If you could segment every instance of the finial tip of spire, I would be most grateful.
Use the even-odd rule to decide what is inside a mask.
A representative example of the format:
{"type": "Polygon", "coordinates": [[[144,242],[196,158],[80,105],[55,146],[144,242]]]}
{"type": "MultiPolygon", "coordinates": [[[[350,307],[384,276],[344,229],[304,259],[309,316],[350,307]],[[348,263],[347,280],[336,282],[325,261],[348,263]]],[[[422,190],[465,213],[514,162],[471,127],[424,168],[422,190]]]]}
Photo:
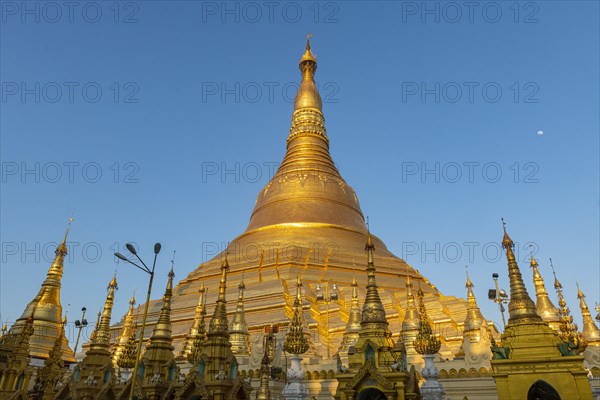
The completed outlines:
{"type": "Polygon", "coordinates": [[[512,240],[509,236],[506,230],[506,223],[504,219],[505,218],[501,218],[502,223],[503,227],[504,234],[502,242],[502,246],[505,248],[512,247],[514,246],[514,242],[512,240]]]}

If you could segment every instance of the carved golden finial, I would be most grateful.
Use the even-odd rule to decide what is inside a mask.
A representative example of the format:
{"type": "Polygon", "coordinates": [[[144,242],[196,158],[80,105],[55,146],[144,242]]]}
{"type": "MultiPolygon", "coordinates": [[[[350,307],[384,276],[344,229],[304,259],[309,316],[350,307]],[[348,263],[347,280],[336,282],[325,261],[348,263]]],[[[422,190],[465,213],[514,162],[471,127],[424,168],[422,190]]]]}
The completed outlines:
{"type": "Polygon", "coordinates": [[[302,283],[298,275],[296,282],[296,295],[294,301],[294,309],[292,318],[290,322],[288,331],[285,338],[284,346],[284,350],[289,353],[297,355],[303,354],[308,350],[309,345],[303,330],[303,317],[301,293],[302,283]]]}
{"type": "Polygon", "coordinates": [[[537,314],[535,305],[529,296],[525,285],[513,251],[514,243],[507,233],[505,220],[502,219],[504,234],[502,242],[502,246],[506,251],[506,255],[508,263],[508,272],[510,283],[510,300],[508,305],[509,313],[509,325],[524,322],[536,322],[541,321],[541,317],[537,314]]]}
{"type": "Polygon", "coordinates": [[[559,337],[565,342],[570,344],[577,349],[577,353],[583,352],[587,346],[587,342],[583,336],[578,330],[577,324],[573,322],[573,317],[571,314],[563,295],[562,290],[563,289],[562,285],[558,280],[553,267],[553,271],[555,278],[555,287],[559,301],[558,302],[559,307],[558,309],[561,321],[560,326],[559,337]]]}
{"type": "Polygon", "coordinates": [[[464,331],[466,332],[479,330],[484,323],[484,319],[477,304],[475,296],[473,290],[474,285],[470,279],[467,269],[466,274],[466,282],[465,286],[467,289],[467,315],[465,320],[464,331]]]}
{"type": "Polygon", "coordinates": [[[171,301],[173,293],[172,291],[173,287],[174,271],[174,263],[175,251],[171,262],[171,267],[168,275],[168,279],[165,291],[162,300],[162,305],[159,316],[153,330],[153,332],[150,338],[150,343],[149,347],[161,343],[167,345],[171,345],[172,341],[171,312],[171,301]]]}
{"type": "Polygon", "coordinates": [[[532,253],[531,256],[530,267],[532,268],[533,276],[533,281],[536,293],[536,310],[539,316],[554,329],[559,330],[560,317],[557,308],[551,301],[546,290],[545,283],[538,269],[539,265],[532,253]]]}
{"type": "Polygon", "coordinates": [[[235,356],[236,355],[249,355],[251,351],[250,336],[247,323],[245,319],[244,300],[244,291],[246,287],[244,283],[244,272],[242,278],[238,286],[238,298],[236,310],[233,317],[232,322],[229,328],[231,348],[235,356]]]}
{"type": "Polygon", "coordinates": [[[405,285],[407,289],[407,303],[406,312],[402,324],[402,331],[405,332],[417,330],[419,327],[419,315],[415,301],[414,295],[412,291],[413,285],[410,275],[407,273],[406,277],[406,281],[405,285]]]}
{"type": "Polygon", "coordinates": [[[467,278],[465,287],[469,289],[469,293],[470,291],[472,294],[472,290],[471,290],[474,286],[469,277],[468,270],[468,266],[465,266],[465,268],[466,278],[467,278]]]}
{"type": "Polygon", "coordinates": [[[107,350],[110,346],[110,325],[112,310],[114,303],[114,296],[115,292],[118,288],[116,277],[116,272],[106,288],[108,292],[103,309],[98,324],[98,326],[95,332],[94,338],[91,343],[90,349],[100,349],[107,350]]]}
{"type": "Polygon", "coordinates": [[[95,340],[98,330],[100,324],[101,314],[102,314],[101,311],[98,311],[97,315],[97,319],[93,330],[91,334],[90,335],[90,341],[92,342],[95,340]]]}
{"type": "Polygon", "coordinates": [[[352,289],[352,296],[350,309],[348,313],[348,320],[338,352],[339,355],[345,359],[347,358],[347,354],[351,346],[355,345],[360,335],[361,329],[361,310],[358,297],[358,283],[354,275],[351,285],[352,289]]]}
{"type": "Polygon", "coordinates": [[[269,383],[271,376],[271,367],[269,361],[268,347],[264,345],[264,352],[263,356],[261,360],[260,375],[260,383],[256,395],[256,400],[272,400],[271,391],[269,388],[269,383]]]}
{"type": "Polygon", "coordinates": [[[557,278],[557,276],[554,268],[553,263],[551,258],[549,258],[550,265],[553,273],[554,279],[554,287],[557,291],[560,289],[562,289],[562,286],[560,282],[557,278]]]}
{"type": "Polygon", "coordinates": [[[136,359],[137,345],[136,332],[137,328],[137,324],[135,321],[131,326],[131,328],[129,336],[125,338],[126,340],[119,356],[117,357],[115,362],[118,367],[123,368],[134,368],[136,359]]]}
{"type": "Polygon", "coordinates": [[[507,233],[506,228],[506,224],[503,218],[501,218],[502,223],[503,227],[504,234],[502,242],[502,246],[505,248],[512,247],[510,248],[514,247],[514,243],[507,233]]]}
{"type": "Polygon", "coordinates": [[[123,328],[116,340],[112,350],[112,357],[113,365],[123,368],[133,368],[135,363],[136,345],[137,345],[136,336],[137,322],[134,315],[134,308],[136,304],[135,294],[135,290],[129,301],[129,307],[124,320],[123,328]]]}
{"type": "Polygon", "coordinates": [[[363,305],[362,313],[361,326],[363,330],[378,331],[388,331],[389,324],[386,317],[385,310],[380,298],[376,282],[375,267],[373,253],[375,248],[371,240],[370,232],[367,236],[367,243],[365,247],[368,256],[367,271],[367,281],[365,301],[363,305]]]}
{"type": "Polygon", "coordinates": [[[64,364],[62,357],[63,353],[62,349],[62,345],[65,333],[65,329],[63,324],[59,322],[58,334],[55,340],[52,348],[48,354],[48,358],[44,361],[44,365],[39,372],[40,376],[44,382],[57,382],[65,372],[63,368],[64,364]]]}
{"type": "Polygon", "coordinates": [[[230,268],[228,261],[228,251],[226,253],[221,266],[221,274],[218,297],[212,317],[210,322],[208,336],[229,336],[228,327],[228,323],[226,307],[226,288],[227,274],[230,268]]]}
{"type": "Polygon", "coordinates": [[[413,343],[415,350],[422,355],[430,355],[435,354],[441,349],[441,342],[433,333],[430,321],[426,311],[426,308],[423,300],[424,296],[420,286],[418,291],[419,303],[419,313],[420,317],[419,324],[419,330],[416,338],[413,343]]]}
{"type": "Polygon", "coordinates": [[[187,341],[184,347],[183,354],[187,355],[187,359],[190,364],[194,365],[199,361],[206,338],[206,325],[205,321],[206,311],[206,295],[208,290],[204,287],[204,283],[202,283],[199,293],[199,299],[194,322],[188,336],[189,345],[187,341]]]}
{"type": "Polygon", "coordinates": [[[67,255],[68,251],[66,243],[67,243],[67,238],[70,230],[71,224],[74,220],[73,216],[69,217],[67,227],[64,236],[63,240],[59,246],[57,247],[56,252],[57,256],[59,254],[67,255]]]}
{"type": "MultiPolygon", "coordinates": [[[[316,62],[316,57],[312,54],[311,50],[310,39],[313,35],[311,34],[307,34],[307,39],[306,43],[305,52],[302,57],[301,60],[301,66],[304,61],[309,61],[316,62]]],[[[316,70],[316,65],[315,68],[316,70]]]]}
{"type": "Polygon", "coordinates": [[[579,285],[577,281],[577,296],[579,300],[582,317],[583,324],[582,331],[583,336],[587,342],[587,343],[591,345],[600,346],[600,331],[594,322],[587,304],[585,300],[585,296],[579,285]]]}

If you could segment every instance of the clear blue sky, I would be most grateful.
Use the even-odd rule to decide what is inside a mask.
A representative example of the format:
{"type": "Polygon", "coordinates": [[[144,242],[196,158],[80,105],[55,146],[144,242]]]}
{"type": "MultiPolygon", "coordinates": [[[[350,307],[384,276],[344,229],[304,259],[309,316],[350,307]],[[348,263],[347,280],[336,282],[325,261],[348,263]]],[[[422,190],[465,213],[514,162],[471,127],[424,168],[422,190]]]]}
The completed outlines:
{"type": "MultiPolygon", "coordinates": [[[[321,90],[332,155],[347,182],[354,187],[374,232],[396,253],[432,280],[444,294],[464,297],[464,267],[467,263],[484,316],[499,323],[499,312],[487,298],[492,272],[501,273],[501,286],[508,288],[505,259],[495,256],[502,235],[500,217],[507,219],[510,234],[520,247],[519,258],[525,280],[533,294],[525,242],[533,242],[553,300],[548,258],[552,257],[575,320],[580,320],[574,281],[578,279],[591,306],[600,299],[599,246],[599,3],[556,1],[523,3],[483,2],[471,10],[457,3],[417,2],[275,2],[270,6],[259,3],[175,1],[120,2],[118,11],[111,2],[82,3],[73,9],[46,2],[2,2],[0,47],[2,188],[0,317],[12,322],[36,293],[49,266],[54,244],[61,239],[70,213],[76,214],[69,241],[76,245],[64,270],[62,302],[71,305],[71,321],[83,304],[89,308],[91,321],[104,300],[106,285],[115,269],[114,243],[137,242],[149,261],[155,240],[163,244],[153,298],[162,296],[172,250],[177,249],[176,280],[184,277],[207,257],[211,243],[226,243],[245,229],[257,193],[268,181],[269,165],[283,158],[290,121],[294,88],[300,77],[297,65],[307,33],[313,33],[313,49],[318,59],[317,81],[321,90]],[[214,166],[240,171],[225,176],[205,174],[214,166]],[[421,171],[439,169],[439,173],[421,175],[421,171]]],[[[143,294],[148,279],[141,272],[121,266],[115,317],[123,314],[134,288],[143,294]]]]}

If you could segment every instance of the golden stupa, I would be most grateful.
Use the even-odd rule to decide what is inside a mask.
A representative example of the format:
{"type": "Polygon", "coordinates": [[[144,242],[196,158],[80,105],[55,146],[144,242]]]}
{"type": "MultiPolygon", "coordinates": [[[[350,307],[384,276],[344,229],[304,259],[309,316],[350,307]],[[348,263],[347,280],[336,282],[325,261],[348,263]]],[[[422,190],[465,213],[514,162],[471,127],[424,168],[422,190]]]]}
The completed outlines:
{"type": "MultiPolygon", "coordinates": [[[[29,352],[32,357],[38,359],[46,359],[63,331],[63,311],[60,299],[61,281],[63,274],[65,257],[68,253],[67,239],[72,218],[71,218],[62,242],[57,247],[54,260],[50,267],[38,293],[33,300],[29,302],[22,314],[11,327],[9,333],[20,334],[26,326],[29,319],[33,318],[33,334],[30,338],[30,347],[29,352]]],[[[67,338],[63,335],[61,340],[62,346],[62,359],[68,363],[76,362],[73,352],[69,346],[67,338]]]]}
{"type": "MultiPolygon", "coordinates": [[[[348,320],[352,302],[352,282],[355,277],[358,281],[359,298],[364,299],[366,282],[364,245],[368,230],[355,191],[342,177],[329,153],[330,142],[325,126],[321,99],[314,80],[317,63],[308,41],[300,62],[302,80],[295,101],[285,157],[272,179],[259,193],[247,229],[232,241],[223,253],[200,265],[174,288],[172,303],[172,324],[175,352],[179,352],[193,323],[201,284],[209,288],[206,309],[213,309],[219,282],[221,264],[226,252],[231,267],[228,282],[236,286],[244,276],[245,290],[244,299],[245,315],[253,344],[262,343],[264,328],[273,325],[286,328],[292,315],[296,280],[299,275],[305,287],[305,320],[311,332],[316,353],[335,357],[348,320]],[[328,302],[317,299],[317,291],[333,290],[334,282],[338,299],[328,302]]],[[[442,342],[441,355],[450,359],[460,348],[467,304],[464,299],[443,295],[418,271],[390,252],[379,238],[371,236],[377,251],[375,256],[378,267],[379,289],[394,340],[399,338],[407,300],[405,282],[408,276],[424,293],[424,300],[436,334],[442,342]]],[[[146,335],[150,332],[160,313],[161,302],[155,299],[150,305],[146,335]]],[[[229,291],[226,298],[230,304],[235,304],[237,293],[229,291]]],[[[230,306],[228,310],[230,321],[236,308],[230,306]]],[[[115,326],[113,335],[117,334],[121,326],[115,326]]],[[[260,354],[252,354],[259,362],[260,354]]]]}

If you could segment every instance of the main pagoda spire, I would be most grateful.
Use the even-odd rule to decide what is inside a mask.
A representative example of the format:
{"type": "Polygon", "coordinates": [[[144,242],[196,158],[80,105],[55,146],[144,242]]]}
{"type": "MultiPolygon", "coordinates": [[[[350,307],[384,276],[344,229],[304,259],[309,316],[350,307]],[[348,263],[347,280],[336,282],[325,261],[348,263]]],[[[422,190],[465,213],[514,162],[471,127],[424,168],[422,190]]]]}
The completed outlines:
{"type": "Polygon", "coordinates": [[[294,101],[294,111],[292,119],[292,125],[288,138],[288,142],[300,135],[310,135],[319,137],[325,141],[328,146],[329,141],[327,137],[322,110],[322,100],[315,83],[314,77],[316,72],[317,66],[316,58],[312,53],[310,43],[310,37],[308,37],[305,52],[302,56],[299,65],[300,70],[302,74],[302,80],[294,101]]]}
{"type": "MultiPolygon", "coordinates": [[[[10,329],[10,333],[18,333],[23,329],[29,317],[33,315],[35,335],[30,338],[30,353],[32,357],[46,359],[49,353],[54,346],[56,338],[61,334],[59,328],[62,323],[62,307],[60,299],[61,281],[63,274],[65,257],[68,253],[67,240],[73,218],[70,218],[62,242],[56,247],[55,258],[50,267],[38,293],[35,297],[27,306],[21,316],[10,329]]],[[[76,362],[73,353],[69,347],[67,339],[63,334],[62,349],[62,356],[64,361],[71,363],[76,362]]]]}
{"type": "Polygon", "coordinates": [[[322,100],[315,82],[315,75],[317,68],[317,60],[311,49],[310,37],[299,63],[302,79],[295,99],[290,131],[287,140],[287,151],[282,163],[271,180],[259,194],[246,232],[269,226],[299,223],[315,223],[342,226],[361,233],[366,231],[366,225],[354,191],[342,178],[329,153],[329,141],[326,131],[322,100]]]}

